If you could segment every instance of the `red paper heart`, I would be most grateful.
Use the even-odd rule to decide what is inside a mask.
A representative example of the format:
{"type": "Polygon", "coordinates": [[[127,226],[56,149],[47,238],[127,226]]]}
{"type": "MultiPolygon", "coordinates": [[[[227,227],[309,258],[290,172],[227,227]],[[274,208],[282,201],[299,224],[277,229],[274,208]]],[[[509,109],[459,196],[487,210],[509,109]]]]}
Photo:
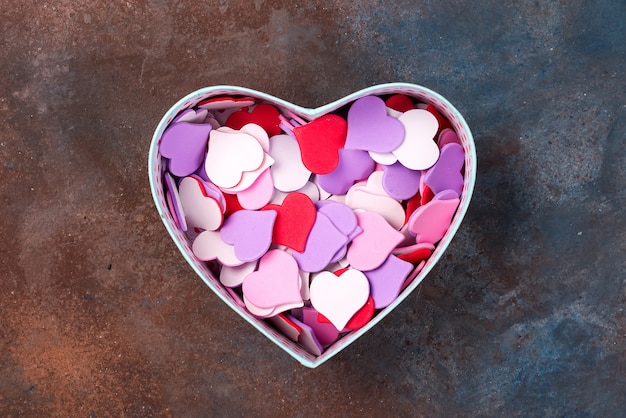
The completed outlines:
{"type": "Polygon", "coordinates": [[[236,212],[243,209],[237,197],[237,195],[233,194],[223,193],[226,202],[226,206],[225,217],[227,217],[236,212]]]}
{"type": "Polygon", "coordinates": [[[296,138],[300,148],[303,163],[307,169],[316,174],[327,174],[334,170],[339,164],[339,151],[345,144],[347,133],[347,124],[346,120],[336,115],[329,114],[301,126],[294,128],[293,132],[296,138]]]}
{"type": "Polygon", "coordinates": [[[421,199],[421,204],[422,206],[429,202],[434,198],[434,194],[433,192],[428,185],[426,185],[422,194],[421,199]]]}
{"type": "Polygon", "coordinates": [[[439,138],[439,134],[445,129],[451,129],[452,127],[449,121],[440,114],[432,104],[428,104],[426,108],[427,112],[428,111],[435,116],[438,122],[439,126],[436,134],[433,138],[437,139],[439,138]]]}
{"type": "Polygon", "coordinates": [[[414,108],[415,107],[412,101],[408,96],[401,94],[396,94],[389,97],[385,102],[386,106],[390,108],[399,112],[405,112],[414,108]]]}
{"type": "Polygon", "coordinates": [[[407,201],[406,215],[404,224],[408,223],[409,219],[411,215],[417,208],[421,206],[421,196],[419,192],[412,197],[412,198],[407,201]]]}
{"type": "Polygon", "coordinates": [[[231,114],[226,120],[225,125],[233,129],[239,130],[245,125],[249,123],[254,123],[262,127],[270,137],[279,134],[283,131],[279,126],[280,121],[279,116],[280,114],[276,107],[272,105],[264,103],[260,103],[254,108],[250,114],[244,111],[238,111],[231,114]]]}
{"type": "Polygon", "coordinates": [[[317,213],[315,206],[310,198],[305,194],[298,192],[294,192],[287,195],[282,205],[272,204],[267,205],[261,210],[267,210],[272,209],[277,211],[277,217],[274,225],[272,242],[276,244],[287,246],[299,252],[304,252],[308,236],[315,222],[317,213]]]}

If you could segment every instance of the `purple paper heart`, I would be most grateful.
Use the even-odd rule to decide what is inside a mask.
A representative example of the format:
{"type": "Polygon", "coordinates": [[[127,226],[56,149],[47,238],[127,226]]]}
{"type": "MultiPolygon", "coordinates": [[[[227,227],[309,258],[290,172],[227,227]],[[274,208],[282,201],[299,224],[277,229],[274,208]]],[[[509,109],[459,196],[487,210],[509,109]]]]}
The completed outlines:
{"type": "Polygon", "coordinates": [[[431,189],[436,194],[445,190],[454,190],[459,197],[463,189],[464,179],[460,172],[464,164],[465,154],[462,146],[456,143],[449,143],[442,148],[438,159],[434,166],[429,169],[425,174],[424,181],[431,189]]]}
{"type": "Polygon", "coordinates": [[[384,263],[376,269],[364,272],[370,284],[370,291],[375,305],[375,309],[380,309],[385,307],[392,303],[397,297],[406,278],[414,267],[411,263],[402,260],[391,254],[384,263]]]}
{"type": "Polygon", "coordinates": [[[375,170],[375,163],[370,156],[368,152],[359,150],[349,150],[344,148],[339,150],[339,164],[332,172],[322,175],[318,175],[319,185],[327,192],[333,194],[345,194],[355,182],[366,178],[375,170]]]}
{"type": "Polygon", "coordinates": [[[421,171],[408,169],[399,162],[393,164],[388,166],[384,166],[384,173],[382,179],[382,185],[387,194],[393,198],[399,200],[406,200],[412,198],[419,190],[421,175],[421,171]]]}
{"type": "Polygon", "coordinates": [[[352,240],[363,232],[362,227],[361,229],[358,225],[351,234],[347,236],[348,239],[348,243],[339,250],[333,257],[330,262],[332,263],[340,261],[342,259],[346,256],[347,252],[348,245],[352,240]]]}
{"type": "Polygon", "coordinates": [[[347,149],[355,149],[384,153],[394,151],[404,141],[405,129],[401,122],[397,119],[387,115],[385,102],[381,98],[374,96],[366,96],[355,101],[351,106],[348,112],[347,121],[348,126],[345,147],[347,149]]]}
{"type": "Polygon", "coordinates": [[[327,216],[338,230],[347,236],[348,236],[358,227],[357,218],[353,210],[349,207],[341,203],[328,200],[323,201],[319,201],[315,203],[319,213],[322,213],[327,216]]]}
{"type": "Polygon", "coordinates": [[[162,155],[170,160],[168,166],[169,171],[173,174],[179,177],[184,177],[195,172],[202,163],[205,156],[209,133],[212,129],[211,125],[205,124],[199,124],[184,122],[179,122],[167,129],[163,135],[159,146],[159,150],[162,155]]]}
{"type": "Polygon", "coordinates": [[[331,259],[329,264],[338,262],[343,259],[346,255],[347,253],[347,249],[348,245],[347,244],[340,248],[331,259]]]}
{"type": "Polygon", "coordinates": [[[271,244],[273,228],[277,215],[275,210],[254,211],[250,210],[239,210],[228,217],[222,226],[220,232],[220,236],[225,243],[233,245],[236,257],[240,260],[246,262],[254,261],[262,257],[268,250],[271,244]]]}
{"type": "Polygon", "coordinates": [[[318,213],[314,224],[309,234],[306,244],[304,252],[293,251],[292,255],[296,260],[301,270],[308,272],[317,272],[322,270],[330,263],[333,258],[348,242],[349,238],[336,228],[328,217],[322,213],[318,213]]]}

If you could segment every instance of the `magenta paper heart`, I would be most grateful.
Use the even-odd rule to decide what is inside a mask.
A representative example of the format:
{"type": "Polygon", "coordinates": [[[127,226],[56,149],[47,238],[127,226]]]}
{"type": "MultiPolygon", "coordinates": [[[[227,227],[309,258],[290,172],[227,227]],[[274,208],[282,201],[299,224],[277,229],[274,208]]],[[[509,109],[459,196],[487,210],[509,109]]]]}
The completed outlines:
{"type": "MultiPolygon", "coordinates": [[[[149,175],[153,197],[165,227],[188,263],[224,303],[306,367],[318,367],[376,325],[411,293],[440,259],[466,213],[474,186],[476,169],[475,149],[470,130],[457,110],[437,93],[413,84],[393,83],[368,88],[316,109],[306,109],[258,91],[232,86],[218,86],[201,89],[182,99],[165,114],[154,134],[149,156],[149,175]],[[339,150],[339,164],[328,174],[310,174],[292,160],[298,156],[293,130],[326,115],[341,117],[348,111],[345,147],[339,150]],[[276,233],[271,211],[264,210],[266,201],[278,206],[292,193],[305,194],[315,205],[316,218],[300,254],[267,238],[290,242],[301,238],[284,229],[276,233]],[[248,112],[258,104],[269,104],[279,111],[280,137],[273,148],[273,135],[251,126],[236,129],[223,126],[228,117],[245,106],[248,112]],[[191,198],[184,192],[185,201],[200,202],[209,208],[210,218],[185,230],[177,218],[188,211],[178,209],[173,189],[192,172],[204,178],[204,188],[188,181],[194,187],[191,198]],[[399,117],[427,106],[435,107],[451,130],[432,140],[435,147],[439,138],[442,150],[431,153],[432,145],[414,133],[423,113],[404,119],[415,142],[405,144],[406,129],[399,117]],[[160,150],[159,142],[168,144],[167,132],[179,124],[199,124],[210,126],[204,139],[187,150],[160,150]],[[193,164],[180,171],[171,155],[181,152],[193,154],[193,164]],[[435,189],[445,188],[429,202],[429,195],[420,196],[416,190],[427,191],[422,174],[427,173],[435,189]],[[387,97],[404,95],[404,107],[390,112],[383,103],[387,97]],[[415,150],[425,148],[429,157],[418,161],[403,149],[415,150]],[[305,302],[321,309],[333,319],[335,326],[311,308],[302,308],[305,302]],[[356,326],[342,332],[329,332],[329,327],[342,327],[348,321],[356,326]],[[463,159],[459,167],[459,148],[448,145],[459,143],[463,159]],[[410,251],[428,246],[421,256],[410,251]],[[441,164],[431,160],[441,152],[441,164]],[[445,147],[456,149],[451,158],[445,147]],[[415,264],[400,259],[415,259],[415,264]]],[[[193,203],[189,203],[192,220],[205,218],[193,203]]],[[[296,220],[301,214],[289,213],[296,220]]],[[[332,167],[335,162],[320,165],[332,167]]]]}

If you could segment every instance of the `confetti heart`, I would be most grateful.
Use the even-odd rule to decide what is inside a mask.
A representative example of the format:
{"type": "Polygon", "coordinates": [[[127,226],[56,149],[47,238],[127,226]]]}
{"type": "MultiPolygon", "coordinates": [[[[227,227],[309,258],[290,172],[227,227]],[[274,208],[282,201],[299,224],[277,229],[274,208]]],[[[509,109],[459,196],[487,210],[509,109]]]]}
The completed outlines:
{"type": "Polygon", "coordinates": [[[207,142],[212,129],[211,125],[198,124],[185,122],[179,122],[170,127],[163,135],[159,148],[162,155],[169,159],[169,169],[171,173],[179,177],[183,177],[194,173],[203,162],[206,151],[207,142]]]}
{"type": "Polygon", "coordinates": [[[280,121],[279,118],[280,113],[275,106],[268,104],[258,104],[250,113],[243,111],[238,111],[231,114],[226,121],[225,125],[231,128],[238,130],[248,123],[254,123],[262,127],[270,137],[281,133],[279,126],[280,121]]]}
{"type": "Polygon", "coordinates": [[[297,264],[293,257],[283,251],[277,250],[271,250],[262,257],[259,262],[259,267],[257,271],[250,274],[244,279],[242,287],[243,294],[251,303],[260,308],[274,308],[278,306],[282,306],[296,304],[302,305],[300,290],[300,281],[297,264]]]}
{"type": "Polygon", "coordinates": [[[284,134],[271,137],[269,150],[270,156],[276,161],[271,168],[271,174],[274,182],[274,186],[278,191],[289,192],[295,191],[303,187],[308,181],[311,176],[311,171],[305,165],[302,160],[300,149],[298,142],[288,135],[284,134]]]}
{"type": "Polygon", "coordinates": [[[459,197],[462,191],[464,180],[460,172],[464,162],[464,152],[462,146],[456,143],[450,143],[442,147],[439,159],[425,174],[424,183],[429,186],[432,192],[436,194],[445,190],[454,190],[459,197]]]}
{"type": "Polygon", "coordinates": [[[383,216],[387,222],[395,228],[399,230],[402,226],[406,218],[404,209],[401,203],[387,194],[382,182],[384,173],[380,171],[372,173],[365,184],[356,184],[348,191],[345,201],[346,205],[356,210],[362,210],[375,212],[383,216]]]}
{"type": "Polygon", "coordinates": [[[411,199],[419,190],[419,186],[421,178],[421,171],[408,169],[399,162],[384,167],[384,173],[382,179],[383,187],[387,194],[397,200],[404,200],[411,199]]]}
{"type": "Polygon", "coordinates": [[[435,244],[442,238],[448,229],[452,218],[459,204],[459,198],[453,198],[448,200],[438,199],[436,194],[435,198],[415,211],[409,220],[408,227],[411,233],[416,236],[417,243],[428,243],[435,244]]]}
{"type": "Polygon", "coordinates": [[[199,179],[192,177],[184,177],[179,186],[178,193],[180,197],[180,201],[188,228],[201,228],[207,230],[216,230],[222,225],[223,219],[223,210],[216,198],[207,195],[205,188],[199,179]]]}
{"type": "Polygon", "coordinates": [[[350,108],[348,115],[348,129],[345,149],[356,149],[383,153],[392,151],[402,144],[404,136],[404,129],[401,123],[396,119],[387,115],[385,103],[382,99],[374,96],[366,96],[355,101],[350,108]]]}
{"type": "Polygon", "coordinates": [[[295,192],[287,196],[281,205],[271,204],[266,206],[263,210],[272,210],[276,211],[278,215],[275,223],[273,237],[272,241],[276,244],[284,245],[300,252],[304,251],[308,236],[312,229],[316,219],[316,210],[312,201],[306,194],[295,192]]]}
{"type": "MultiPolygon", "coordinates": [[[[418,286],[443,254],[466,213],[475,182],[476,158],[471,132],[457,110],[438,94],[417,85],[395,83],[371,87],[316,109],[306,109],[251,89],[227,86],[207,87],[184,97],[166,113],[154,133],[149,156],[149,172],[152,195],[167,230],[189,264],[221,299],[252,325],[304,365],[316,368],[381,321],[418,286]],[[180,150],[184,140],[173,141],[173,153],[193,154],[192,163],[182,170],[159,149],[167,131],[180,124],[207,125],[205,143],[180,150]],[[196,198],[208,207],[208,220],[191,222],[183,203],[196,198]],[[270,247],[266,250],[271,213],[243,223],[248,212],[263,213],[263,209],[276,212],[270,247]],[[435,126],[418,131],[415,113],[435,126]],[[179,193],[183,180],[196,196],[190,200],[187,192],[179,193]],[[418,147],[409,137],[431,138],[418,147]],[[327,135],[331,138],[315,144],[314,135],[327,135]],[[228,238],[231,221],[237,226],[234,238],[228,238]],[[309,263],[316,264],[311,270],[323,269],[309,273],[301,268],[309,263]],[[311,133],[301,146],[296,135],[311,133]],[[448,145],[457,143],[462,151],[462,163],[459,167],[458,148],[448,145]],[[350,208],[356,194],[358,204],[367,208],[350,208]],[[455,149],[456,157],[448,157],[446,147],[455,149]],[[272,138],[281,137],[273,149],[272,138]],[[313,307],[302,306],[307,299],[313,307]],[[316,169],[306,168],[305,160],[316,169]]],[[[197,203],[186,203],[193,215],[205,218],[197,203]]]]}
{"type": "Polygon", "coordinates": [[[353,240],[347,255],[348,260],[351,266],[357,269],[364,271],[372,270],[378,268],[387,258],[392,251],[405,237],[390,225],[382,216],[374,212],[357,212],[358,225],[362,228],[363,232],[353,240]]]}
{"type": "Polygon", "coordinates": [[[257,266],[257,262],[251,262],[236,266],[222,266],[219,277],[220,282],[225,286],[230,287],[236,287],[242,285],[245,278],[247,276],[255,270],[257,266]]]}
{"type": "Polygon", "coordinates": [[[370,284],[371,294],[374,301],[375,309],[384,308],[393,302],[397,297],[406,278],[414,267],[411,263],[404,261],[390,254],[386,261],[376,269],[364,272],[370,284]]]}
{"type": "Polygon", "coordinates": [[[314,308],[328,319],[339,331],[343,330],[346,325],[356,312],[360,310],[365,304],[369,298],[370,286],[367,278],[361,271],[354,269],[350,269],[339,276],[329,272],[323,272],[316,276],[312,283],[310,288],[311,296],[311,303],[314,308]]]}
{"type": "Polygon", "coordinates": [[[339,161],[338,165],[334,170],[327,174],[318,176],[319,184],[321,188],[331,194],[341,194],[346,193],[355,182],[367,178],[374,170],[376,165],[374,161],[367,152],[360,150],[355,150],[341,149],[339,152],[339,161]]]}
{"type": "Polygon", "coordinates": [[[316,174],[327,174],[334,170],[339,163],[339,151],[344,145],[346,141],[347,124],[343,118],[335,115],[327,115],[294,129],[293,132],[301,150],[302,161],[307,169],[316,174]]]}
{"type": "Polygon", "coordinates": [[[266,169],[255,181],[251,186],[237,194],[237,199],[242,208],[252,210],[260,209],[269,203],[274,195],[274,184],[269,169],[266,169]]]}
{"type": "Polygon", "coordinates": [[[227,218],[220,231],[222,240],[226,243],[235,246],[235,254],[238,259],[247,262],[255,261],[264,255],[268,250],[272,241],[272,233],[275,220],[277,215],[276,211],[270,210],[261,211],[241,210],[227,218]]]}
{"type": "Polygon", "coordinates": [[[199,260],[206,261],[217,260],[226,266],[234,267],[244,264],[244,262],[236,257],[234,246],[227,244],[222,240],[219,232],[207,230],[199,234],[195,240],[194,240],[192,249],[193,253],[199,260]]]}
{"type": "Polygon", "coordinates": [[[322,213],[318,213],[313,226],[308,237],[304,251],[300,252],[296,250],[292,253],[298,264],[300,269],[307,272],[316,272],[320,271],[330,264],[334,257],[348,242],[348,237],[339,230],[331,221],[327,216],[322,213]]]}
{"type": "Polygon", "coordinates": [[[245,172],[257,170],[263,164],[264,158],[264,150],[256,139],[252,136],[246,133],[240,132],[227,132],[215,130],[210,133],[208,145],[208,150],[205,162],[205,171],[212,182],[221,187],[230,188],[235,186],[240,183],[245,172]]]}
{"type": "Polygon", "coordinates": [[[327,346],[336,341],[339,335],[339,331],[329,322],[327,323],[319,321],[319,312],[312,308],[306,307],[302,309],[303,315],[303,322],[312,328],[319,342],[323,346],[327,346]]]}

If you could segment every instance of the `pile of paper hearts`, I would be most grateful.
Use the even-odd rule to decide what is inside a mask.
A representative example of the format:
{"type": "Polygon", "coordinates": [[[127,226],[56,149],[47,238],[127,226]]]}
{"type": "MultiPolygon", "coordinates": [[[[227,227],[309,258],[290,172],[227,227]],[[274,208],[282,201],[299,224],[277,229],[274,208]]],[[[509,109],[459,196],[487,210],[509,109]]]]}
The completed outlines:
{"type": "Polygon", "coordinates": [[[307,367],[317,367],[366,332],[410,294],[439,259],[458,228],[467,209],[475,183],[475,150],[471,133],[460,113],[440,95],[414,84],[394,83],[367,88],[318,109],[306,109],[257,91],[233,86],[218,86],[202,89],[183,98],[167,112],[155,130],[149,156],[149,173],[153,197],[164,224],[189,264],[221,299],[255,327],[307,367]]]}

